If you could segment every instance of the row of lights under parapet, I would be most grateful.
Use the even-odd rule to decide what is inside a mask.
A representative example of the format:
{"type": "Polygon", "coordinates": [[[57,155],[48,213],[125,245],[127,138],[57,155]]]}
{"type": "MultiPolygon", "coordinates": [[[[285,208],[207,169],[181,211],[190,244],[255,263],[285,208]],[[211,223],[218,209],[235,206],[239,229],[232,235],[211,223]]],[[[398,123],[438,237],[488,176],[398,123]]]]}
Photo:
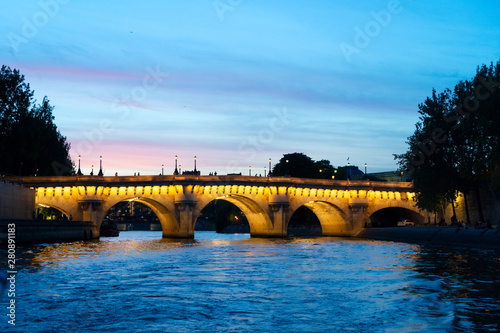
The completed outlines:
{"type": "MultiPolygon", "coordinates": [[[[178,157],[179,156],[175,155],[175,164],[174,175],[179,175],[181,166],[179,164],[179,169],[178,166],[178,157]]],[[[82,176],[83,174],[81,170],[81,155],[79,155],[78,158],[78,169],[77,174],[78,176],[82,176]]],[[[100,156],[100,167],[99,171],[98,176],[104,176],[102,166],[102,156],[100,156]]],[[[272,160],[273,159],[269,158],[269,172],[267,175],[270,176],[271,174],[272,160]]],[[[196,167],[197,160],[197,156],[194,156],[194,171],[196,174],[197,170],[197,165],[196,167]]],[[[94,174],[94,164],[93,166],[92,164],[91,169],[92,170],[90,174],[92,177],[94,174]]],[[[161,174],[163,177],[164,173],[164,166],[162,163],[162,169],[161,174]]],[[[251,176],[251,172],[252,168],[253,167],[249,166],[249,176],[251,176]]],[[[266,166],[264,168],[264,176],[266,176],[266,166]]]]}

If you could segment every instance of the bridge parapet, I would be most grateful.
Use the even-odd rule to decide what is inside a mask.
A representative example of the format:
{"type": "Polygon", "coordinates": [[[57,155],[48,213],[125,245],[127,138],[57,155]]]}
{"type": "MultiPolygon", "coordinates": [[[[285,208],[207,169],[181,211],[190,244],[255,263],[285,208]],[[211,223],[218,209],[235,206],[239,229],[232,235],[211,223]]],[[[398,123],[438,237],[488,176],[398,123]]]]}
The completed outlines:
{"type": "Polygon", "coordinates": [[[408,182],[378,182],[363,180],[356,181],[348,180],[313,179],[303,178],[281,177],[275,177],[229,176],[200,176],[188,175],[176,176],[170,175],[168,176],[70,176],[48,177],[8,177],[8,181],[21,184],[32,187],[77,187],[82,186],[89,187],[94,186],[95,188],[104,187],[133,187],[147,184],[149,186],[189,185],[210,186],[262,186],[267,187],[269,186],[325,189],[341,189],[383,191],[398,191],[413,192],[413,184],[408,182]]]}

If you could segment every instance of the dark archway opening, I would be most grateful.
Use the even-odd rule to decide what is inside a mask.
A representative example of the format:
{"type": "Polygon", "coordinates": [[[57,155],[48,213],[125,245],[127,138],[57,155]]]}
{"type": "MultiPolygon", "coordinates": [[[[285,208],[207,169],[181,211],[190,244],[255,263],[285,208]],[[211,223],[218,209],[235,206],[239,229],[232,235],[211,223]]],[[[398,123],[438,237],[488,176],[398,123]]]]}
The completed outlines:
{"type": "Polygon", "coordinates": [[[100,230],[102,235],[103,231],[108,230],[112,237],[115,234],[111,230],[115,229],[120,231],[143,230],[161,231],[162,230],[160,222],[157,216],[150,207],[136,200],[129,200],[120,202],[110,208],[102,222],[100,230]]]}
{"type": "Polygon", "coordinates": [[[69,216],[65,214],[61,211],[55,208],[46,206],[40,206],[35,210],[34,219],[41,220],[54,220],[63,221],[69,220],[69,216]]]}
{"type": "Polygon", "coordinates": [[[195,224],[195,231],[215,231],[218,233],[250,233],[250,227],[247,219],[243,212],[234,204],[225,200],[213,200],[203,208],[195,224]]]}
{"type": "Polygon", "coordinates": [[[322,231],[321,224],[318,218],[314,212],[310,209],[305,206],[301,206],[295,211],[290,219],[287,229],[288,236],[318,236],[322,235],[322,231]]]}
{"type": "Polygon", "coordinates": [[[399,222],[405,220],[413,222],[415,226],[423,225],[424,221],[424,217],[419,214],[418,213],[408,209],[396,207],[392,207],[388,208],[385,208],[378,211],[371,215],[367,224],[368,227],[397,227],[399,222]]]}

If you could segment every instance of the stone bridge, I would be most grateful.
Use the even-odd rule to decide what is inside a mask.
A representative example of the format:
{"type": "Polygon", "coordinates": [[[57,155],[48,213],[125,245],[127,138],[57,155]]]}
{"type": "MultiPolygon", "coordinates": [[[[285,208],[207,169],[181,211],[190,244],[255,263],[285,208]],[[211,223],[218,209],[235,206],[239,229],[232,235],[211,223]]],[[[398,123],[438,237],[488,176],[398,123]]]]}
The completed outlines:
{"type": "Polygon", "coordinates": [[[108,211],[116,204],[123,201],[136,200],[151,208],[160,220],[164,237],[193,238],[196,221],[204,207],[213,200],[225,200],[234,204],[244,213],[249,223],[251,236],[256,237],[286,237],[288,224],[294,212],[301,206],[309,208],[320,220],[323,236],[352,236],[357,234],[381,212],[390,209],[406,212],[408,218],[424,220],[428,217],[428,213],[420,210],[415,206],[412,183],[392,182],[350,181],[324,180],[278,177],[222,176],[175,176],[121,176],[109,177],[87,176],[49,177],[25,177],[15,180],[36,190],[36,206],[49,206],[57,209],[76,220],[94,222],[98,230],[108,211]]]}

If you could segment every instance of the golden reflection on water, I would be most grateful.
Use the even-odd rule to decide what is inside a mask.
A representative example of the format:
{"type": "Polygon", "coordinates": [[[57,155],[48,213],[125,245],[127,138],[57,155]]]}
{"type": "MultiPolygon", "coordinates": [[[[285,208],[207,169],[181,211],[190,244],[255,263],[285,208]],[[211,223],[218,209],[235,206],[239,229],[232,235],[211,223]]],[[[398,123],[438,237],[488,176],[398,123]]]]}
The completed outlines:
{"type": "Polygon", "coordinates": [[[74,242],[38,245],[20,254],[19,260],[25,261],[24,265],[30,268],[52,267],[76,260],[88,260],[100,257],[106,257],[119,255],[128,256],[133,256],[138,253],[151,252],[167,252],[187,246],[197,245],[199,242],[192,240],[182,240],[160,239],[158,240],[148,240],[138,241],[134,240],[112,241],[78,241],[74,242]]]}

